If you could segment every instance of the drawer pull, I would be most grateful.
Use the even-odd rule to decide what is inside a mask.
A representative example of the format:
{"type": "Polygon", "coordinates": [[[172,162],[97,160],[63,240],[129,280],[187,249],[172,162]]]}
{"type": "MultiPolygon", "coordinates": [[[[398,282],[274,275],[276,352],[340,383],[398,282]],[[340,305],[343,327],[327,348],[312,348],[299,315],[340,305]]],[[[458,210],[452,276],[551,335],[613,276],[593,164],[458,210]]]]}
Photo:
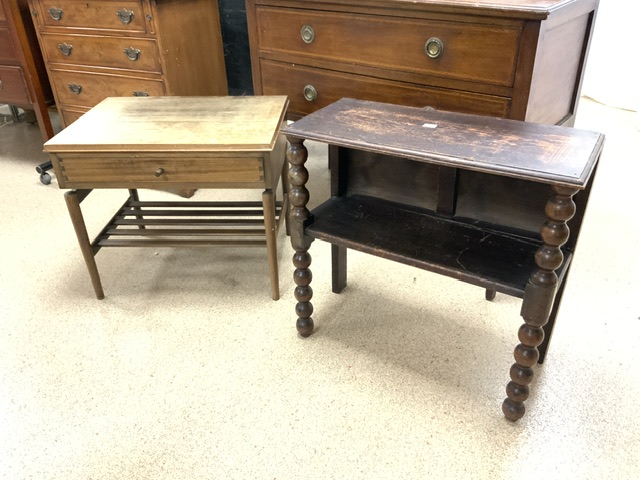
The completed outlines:
{"type": "Polygon", "coordinates": [[[0,81],[0,91],[1,91],[3,87],[3,83],[1,79],[0,81]]]}
{"type": "Polygon", "coordinates": [[[159,177],[164,174],[164,169],[162,168],[158,168],[155,172],[155,176],[158,177],[159,177]]]}
{"type": "Polygon", "coordinates": [[[81,85],[75,84],[70,84],[68,85],[69,89],[73,94],[78,95],[82,92],[83,87],[81,85]]]}
{"type": "Polygon", "coordinates": [[[53,7],[52,7],[48,9],[48,12],[54,21],[59,21],[62,19],[63,14],[63,10],[59,8],[53,7]]]}
{"type": "Polygon", "coordinates": [[[72,52],[73,46],[69,44],[63,43],[61,43],[57,45],[57,47],[64,56],[70,56],[72,52]]]}
{"type": "Polygon", "coordinates": [[[316,100],[317,98],[317,90],[311,85],[306,85],[304,88],[303,93],[304,97],[307,101],[312,102],[316,100]]]}
{"type": "Polygon", "coordinates": [[[148,97],[149,95],[149,93],[144,91],[134,91],[133,94],[134,97],[148,97]]]}
{"type": "Polygon", "coordinates": [[[141,51],[132,47],[124,48],[124,52],[129,60],[133,61],[137,61],[139,59],[141,51]]]}
{"type": "Polygon", "coordinates": [[[308,25],[304,25],[301,30],[301,37],[304,42],[308,44],[312,43],[314,41],[315,37],[315,33],[314,28],[308,25]]]}
{"type": "Polygon", "coordinates": [[[426,55],[431,58],[437,58],[442,55],[444,48],[444,44],[440,39],[436,37],[432,37],[427,40],[424,47],[426,55]]]}
{"type": "Polygon", "coordinates": [[[117,10],[116,14],[122,23],[126,25],[127,24],[131,23],[132,20],[134,16],[134,12],[126,9],[123,9],[118,11],[117,10]]]}

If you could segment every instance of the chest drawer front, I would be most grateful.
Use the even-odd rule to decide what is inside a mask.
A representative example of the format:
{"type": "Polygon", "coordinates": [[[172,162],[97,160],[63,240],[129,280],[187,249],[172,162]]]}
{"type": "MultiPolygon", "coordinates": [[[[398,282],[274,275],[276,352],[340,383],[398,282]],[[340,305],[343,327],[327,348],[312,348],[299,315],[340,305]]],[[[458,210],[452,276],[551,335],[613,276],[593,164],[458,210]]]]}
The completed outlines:
{"type": "Polygon", "coordinates": [[[9,62],[13,63],[17,62],[17,56],[16,49],[14,45],[10,31],[5,27],[0,27],[0,62],[9,62]]]}
{"type": "Polygon", "coordinates": [[[344,97],[421,107],[430,106],[437,109],[458,111],[459,112],[504,117],[508,116],[510,105],[509,98],[422,86],[378,79],[302,66],[297,66],[263,59],[260,63],[263,82],[263,95],[288,95],[290,101],[288,112],[295,115],[306,115],[326,106],[344,97]]]}
{"type": "Polygon", "coordinates": [[[116,37],[50,34],[44,33],[41,36],[44,51],[49,63],[62,63],[78,65],[87,65],[156,72],[161,72],[158,50],[155,40],[131,37],[116,37]]]}
{"type": "Polygon", "coordinates": [[[259,50],[288,55],[298,55],[328,61],[367,66],[490,84],[502,86],[512,86],[514,79],[520,33],[520,27],[503,25],[499,27],[462,22],[437,21],[355,14],[340,14],[328,12],[312,12],[284,8],[258,7],[256,11],[259,50]]]}
{"type": "Polygon", "coordinates": [[[0,103],[16,105],[19,106],[31,104],[28,88],[23,73],[22,68],[15,66],[0,66],[0,103]]]}
{"type": "Polygon", "coordinates": [[[62,0],[58,1],[44,0],[39,0],[37,20],[41,26],[52,27],[65,27],[99,29],[133,32],[148,32],[142,1],[125,0],[121,2],[116,2],[101,0],[82,1],[76,0],[62,0]]]}
{"type": "Polygon", "coordinates": [[[64,70],[51,69],[50,74],[57,96],[58,101],[62,104],[92,107],[107,97],[114,96],[132,96],[137,94],[142,96],[158,96],[164,94],[164,85],[162,79],[137,78],[131,75],[125,76],[64,70]]]}
{"type": "Polygon", "coordinates": [[[175,184],[195,183],[263,185],[265,181],[263,162],[263,158],[227,157],[199,158],[195,152],[190,158],[172,158],[164,155],[160,158],[155,158],[150,154],[128,158],[123,154],[104,154],[92,157],[91,154],[66,154],[58,159],[64,188],[72,188],[92,185],[96,186],[125,187],[141,188],[142,186],[159,187],[175,184]]]}

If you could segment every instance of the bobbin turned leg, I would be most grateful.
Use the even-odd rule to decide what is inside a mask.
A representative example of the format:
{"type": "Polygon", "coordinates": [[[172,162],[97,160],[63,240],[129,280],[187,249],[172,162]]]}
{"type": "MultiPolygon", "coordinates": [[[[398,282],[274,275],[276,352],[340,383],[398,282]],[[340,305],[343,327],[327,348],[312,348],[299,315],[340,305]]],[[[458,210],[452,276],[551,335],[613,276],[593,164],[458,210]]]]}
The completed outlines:
{"type": "Polygon", "coordinates": [[[286,156],[290,165],[289,174],[289,183],[290,187],[289,198],[291,207],[289,221],[292,247],[295,251],[293,258],[293,263],[295,267],[294,278],[295,286],[294,295],[298,303],[295,308],[297,316],[296,328],[300,336],[307,337],[312,334],[314,326],[312,317],[313,307],[311,300],[313,293],[310,285],[312,274],[310,269],[311,257],[308,251],[313,239],[304,234],[304,227],[310,217],[310,213],[306,206],[309,200],[309,192],[305,186],[310,175],[304,165],[308,157],[308,152],[301,139],[288,137],[288,143],[286,156]]]}
{"type": "Polygon", "coordinates": [[[521,418],[525,412],[524,401],[529,397],[529,385],[533,379],[534,373],[532,368],[539,359],[538,347],[544,339],[543,327],[547,323],[554,301],[559,277],[554,271],[561,266],[563,261],[563,254],[560,248],[568,240],[570,232],[566,222],[575,215],[576,207],[572,199],[578,190],[570,188],[554,186],[555,193],[547,203],[545,209],[547,219],[540,231],[543,244],[536,252],[535,259],[537,267],[531,275],[523,299],[521,314],[525,322],[518,331],[518,337],[521,343],[515,348],[514,355],[515,361],[510,370],[510,380],[506,389],[507,396],[502,405],[503,413],[508,420],[515,421],[521,418]]]}

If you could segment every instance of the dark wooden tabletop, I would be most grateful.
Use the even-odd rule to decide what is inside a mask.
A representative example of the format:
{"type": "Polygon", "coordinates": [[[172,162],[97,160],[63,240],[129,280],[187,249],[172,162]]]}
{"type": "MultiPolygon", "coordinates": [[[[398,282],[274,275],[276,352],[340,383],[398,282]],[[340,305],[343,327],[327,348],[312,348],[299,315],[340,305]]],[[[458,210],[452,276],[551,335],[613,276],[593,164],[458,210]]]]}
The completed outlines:
{"type": "Polygon", "coordinates": [[[292,137],[312,140],[334,145],[353,148],[442,165],[581,189],[585,187],[603,148],[604,134],[567,127],[543,125],[520,121],[410,107],[344,98],[283,128],[283,133],[292,137]]]}

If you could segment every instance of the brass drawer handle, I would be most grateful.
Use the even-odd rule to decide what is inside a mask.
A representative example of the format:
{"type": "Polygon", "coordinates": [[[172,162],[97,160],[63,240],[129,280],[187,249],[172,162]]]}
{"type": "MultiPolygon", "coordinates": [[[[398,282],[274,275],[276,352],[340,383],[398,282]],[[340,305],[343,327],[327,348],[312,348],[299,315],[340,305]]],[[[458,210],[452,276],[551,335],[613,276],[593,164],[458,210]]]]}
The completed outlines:
{"type": "Polygon", "coordinates": [[[141,51],[132,47],[124,48],[124,52],[129,60],[133,61],[137,61],[139,59],[141,51]]]}
{"type": "Polygon", "coordinates": [[[148,92],[142,91],[134,91],[132,95],[135,97],[147,97],[149,96],[148,92]]]}
{"type": "Polygon", "coordinates": [[[425,45],[424,49],[427,56],[434,59],[440,57],[444,50],[444,44],[438,37],[433,37],[428,39],[425,45]]]}
{"type": "Polygon", "coordinates": [[[70,56],[72,52],[73,46],[69,44],[65,43],[61,43],[57,45],[57,47],[64,56],[70,56]]]}
{"type": "Polygon", "coordinates": [[[62,19],[63,14],[63,10],[59,8],[53,7],[52,7],[48,9],[48,12],[54,21],[59,21],[62,19]]]}
{"type": "Polygon", "coordinates": [[[154,173],[156,177],[159,177],[165,173],[163,168],[158,168],[154,173]]]}
{"type": "Polygon", "coordinates": [[[317,98],[317,90],[311,85],[307,85],[304,87],[303,94],[306,101],[312,102],[316,100],[317,98]]]}
{"type": "Polygon", "coordinates": [[[123,9],[118,11],[117,10],[116,14],[122,23],[126,25],[127,24],[131,23],[132,20],[134,16],[134,12],[126,9],[123,9]]]}
{"type": "Polygon", "coordinates": [[[314,41],[315,37],[315,33],[314,28],[308,25],[304,25],[301,30],[301,37],[303,41],[304,42],[308,44],[312,43],[314,41]]]}
{"type": "Polygon", "coordinates": [[[69,89],[73,94],[78,95],[82,92],[83,87],[80,85],[73,83],[75,84],[70,84],[68,85],[69,89]]]}

